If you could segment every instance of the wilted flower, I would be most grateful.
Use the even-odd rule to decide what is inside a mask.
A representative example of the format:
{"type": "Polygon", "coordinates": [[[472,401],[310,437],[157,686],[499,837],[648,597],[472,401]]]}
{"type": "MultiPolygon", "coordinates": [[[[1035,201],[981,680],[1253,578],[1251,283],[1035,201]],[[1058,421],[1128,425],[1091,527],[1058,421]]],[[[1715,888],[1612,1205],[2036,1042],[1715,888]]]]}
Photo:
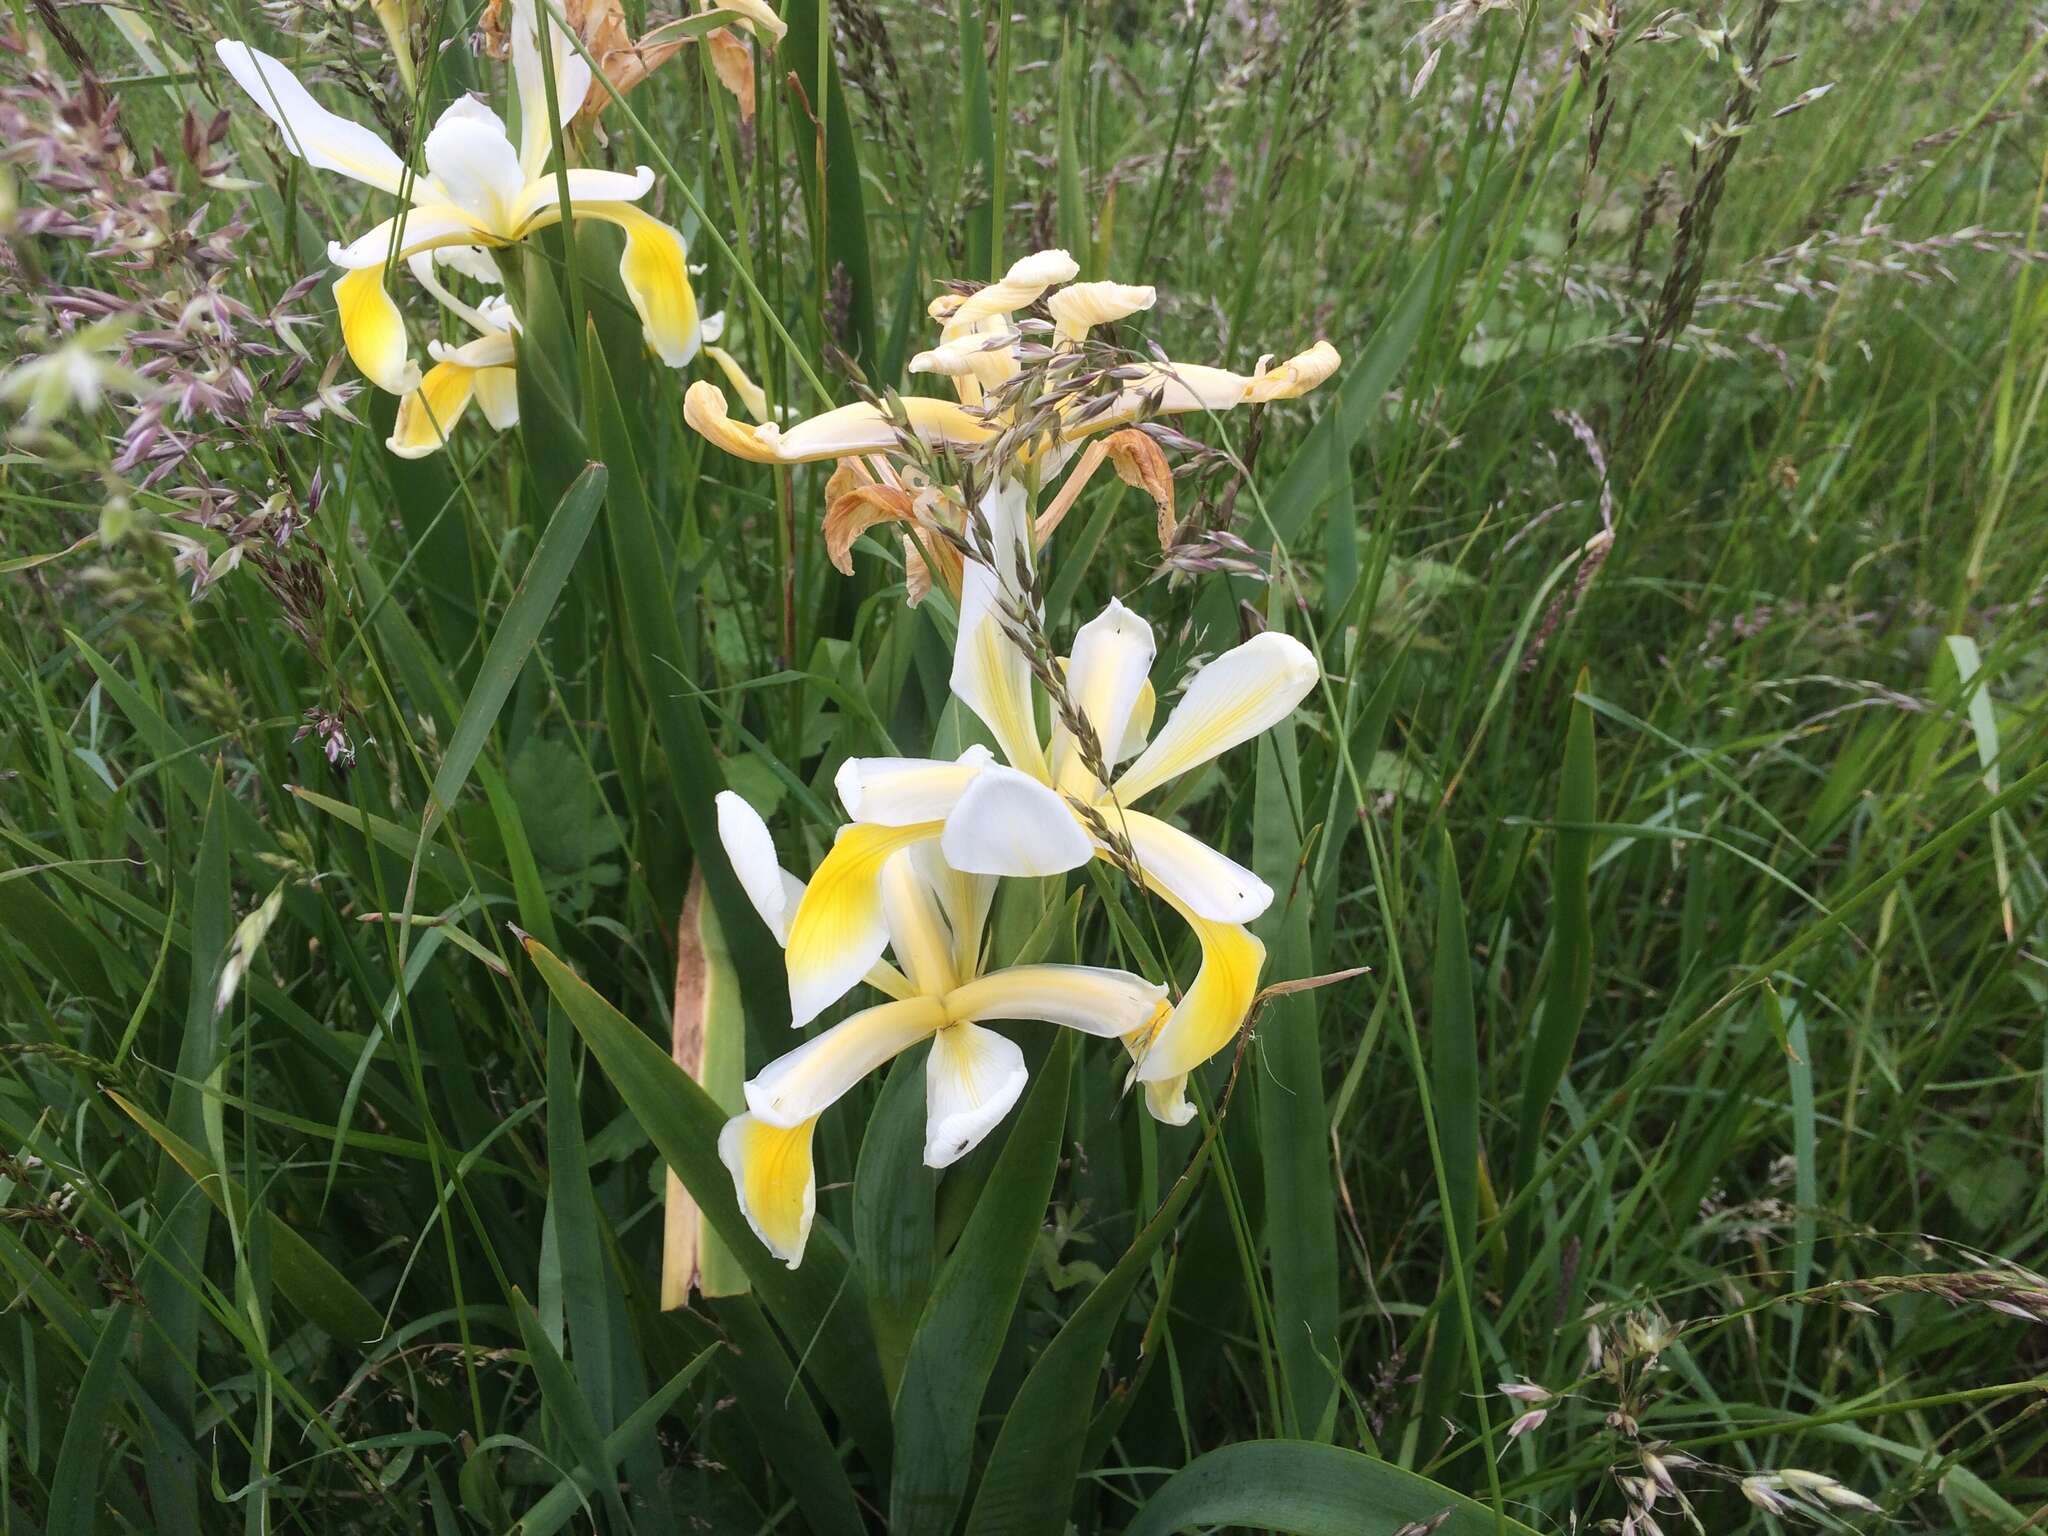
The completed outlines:
{"type": "Polygon", "coordinates": [[[1251,375],[1166,360],[1136,362],[1089,343],[1093,330],[1151,308],[1155,289],[1110,282],[1074,282],[1079,265],[1062,249],[1020,258],[1000,281],[966,293],[949,290],[928,307],[941,328],[938,345],[914,356],[909,371],[950,378],[957,401],[919,396],[852,403],[788,426],[749,426],[731,419],[722,390],[704,381],[686,392],[685,418],[697,431],[735,456],[762,463],[840,462],[827,488],[826,544],[836,566],[850,573],[852,541],[872,526],[893,522],[906,528],[906,580],[915,603],[935,576],[955,594],[960,590],[962,541],[974,503],[1008,485],[1040,491],[1071,466],[1064,483],[1032,522],[1033,548],[1044,544],[1093,474],[1105,463],[1153,499],[1163,548],[1174,535],[1172,479],[1156,442],[1133,427],[1161,415],[1226,409],[1302,396],[1333,375],[1341,359],[1326,341],[1279,365],[1263,359],[1251,375]],[[1051,321],[1017,318],[1042,301],[1051,321]]]}

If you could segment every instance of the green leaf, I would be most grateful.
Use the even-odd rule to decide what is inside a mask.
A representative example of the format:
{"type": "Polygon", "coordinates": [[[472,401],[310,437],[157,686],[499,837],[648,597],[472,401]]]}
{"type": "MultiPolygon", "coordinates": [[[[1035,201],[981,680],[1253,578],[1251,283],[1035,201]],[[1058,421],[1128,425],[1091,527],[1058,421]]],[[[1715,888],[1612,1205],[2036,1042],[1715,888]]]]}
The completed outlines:
{"type": "Polygon", "coordinates": [[[51,1536],[88,1536],[103,1528],[100,1521],[103,1457],[106,1448],[108,1421],[134,1319],[130,1306],[116,1306],[105,1321],[68,1413],[49,1496],[47,1530],[51,1536]]]}
{"type": "MultiPolygon", "coordinates": [[[[234,803],[216,770],[201,831],[192,887],[187,1005],[164,1127],[159,1131],[139,1117],[165,1151],[155,1179],[152,1209],[168,1214],[152,1234],[151,1259],[137,1280],[159,1345],[143,1353],[137,1379],[165,1411],[170,1433],[153,1437],[145,1456],[145,1473],[153,1507],[166,1530],[184,1535],[199,1530],[194,1406],[195,1379],[187,1363],[198,1355],[202,1277],[212,1218],[207,1202],[188,1199],[187,1178],[194,1179],[217,1205],[221,1186],[193,1167],[207,1161],[195,1148],[206,1136],[202,1088],[217,1067],[221,1044],[214,1000],[231,929],[228,859],[228,806],[234,803]]],[[[381,1328],[375,1322],[361,1337],[373,1337],[381,1328]]]]}
{"type": "MultiPolygon", "coordinates": [[[[255,1212],[264,1220],[270,1247],[269,1263],[277,1288],[313,1323],[342,1345],[360,1346],[383,1337],[383,1318],[354,1285],[294,1229],[264,1207],[255,1212]]],[[[173,1165],[221,1211],[231,1210],[237,1222],[247,1225],[252,1212],[240,1182],[220,1174],[206,1153],[121,1094],[107,1089],[108,1097],[164,1150],[168,1165],[173,1165]]],[[[141,1375],[148,1376],[149,1355],[146,1351],[141,1375]]],[[[168,1200],[161,1208],[176,1208],[168,1200]]]]}
{"type": "MultiPolygon", "coordinates": [[[[1329,1362],[1339,1358],[1336,1199],[1332,1188],[1317,997],[1313,991],[1277,998],[1269,1005],[1259,1024],[1259,1049],[1252,1054],[1265,1199],[1264,1239],[1270,1257],[1276,1345],[1290,1428],[1300,1436],[1321,1437],[1336,1385],[1329,1362]]],[[[1301,793],[1293,723],[1288,720],[1258,740],[1255,776],[1253,869],[1276,893],[1273,903],[1252,927],[1267,946],[1271,979],[1304,979],[1316,970],[1310,935],[1309,880],[1299,872],[1303,842],[1297,816],[1301,793]]]]}
{"type": "Polygon", "coordinates": [[[1296,1536],[1358,1536],[1362,1532],[1391,1532],[1408,1523],[1427,1523],[1448,1512],[1443,1524],[1430,1526],[1436,1536],[1535,1536],[1528,1526],[1497,1518],[1488,1508],[1428,1479],[1357,1452],[1309,1442],[1270,1440],[1235,1444],[1200,1457],[1165,1481],[1125,1530],[1124,1536],[1158,1536],[1199,1527],[1241,1526],[1280,1531],[1296,1536]]]}
{"type": "Polygon", "coordinates": [[[967,1486],[977,1417],[1042,1227],[1062,1147],[1071,1060],[1070,1035],[1061,1030],[1043,1062],[959,1240],[941,1272],[912,1343],[896,1405],[897,1452],[891,1489],[889,1528],[894,1536],[950,1532],[967,1486]]]}
{"type": "Polygon", "coordinates": [[[544,531],[526,571],[490,644],[434,780],[420,834],[423,843],[459,794],[498,717],[577,560],[605,494],[607,472],[603,464],[589,464],[564,495],[544,531]]]}
{"type": "Polygon", "coordinates": [[[596,1203],[593,1196],[573,1060],[574,1033],[559,1003],[550,1003],[546,1029],[546,1135],[548,1159],[549,1213],[553,1219],[562,1304],[576,1376],[601,1436],[612,1430],[613,1386],[608,1278],[601,1263],[604,1249],[596,1203]]]}
{"type": "Polygon", "coordinates": [[[511,1529],[507,1536],[552,1536],[585,1507],[588,1495],[595,1490],[599,1475],[604,1475],[638,1449],[651,1443],[659,1422],[708,1363],[720,1352],[718,1344],[704,1348],[603,1441],[603,1467],[596,1473],[581,1465],[546,1494],[511,1529]]]}
{"type": "Polygon", "coordinates": [[[762,1246],[741,1214],[728,1172],[717,1154],[717,1138],[727,1117],[697,1084],[676,1066],[669,1054],[623,1017],[542,944],[527,937],[524,948],[641,1127],[734,1254],[788,1336],[801,1342],[805,1368],[850,1430],[872,1467],[887,1466],[890,1441],[886,1402],[872,1340],[864,1323],[865,1301],[844,1250],[824,1230],[815,1230],[802,1267],[791,1271],[762,1246]]]}
{"type": "MultiPolygon", "coordinates": [[[[1518,1192],[1528,1183],[1536,1165],[1545,1113],[1568,1068],[1590,996],[1592,939],[1588,886],[1597,794],[1592,709],[1575,695],[1570,706],[1564,762],[1560,783],[1550,899],[1553,917],[1547,982],[1540,1025],[1526,1066],[1511,1183],[1518,1192]]],[[[1509,1243],[1509,1272],[1519,1274],[1525,1269],[1533,1207],[1531,1203],[1514,1222],[1509,1243]]],[[[1576,689],[1582,693],[1589,685],[1583,670],[1576,689]]]]}
{"type": "MultiPolygon", "coordinates": [[[[1445,1216],[1455,1240],[1457,1259],[1468,1279],[1473,1269],[1476,1245],[1480,1095],[1470,949],[1459,875],[1451,839],[1439,828],[1438,910],[1431,1004],[1431,1094],[1445,1178],[1445,1216]]],[[[1426,1380],[1424,1421],[1434,1423],[1454,1397],[1464,1350],[1457,1312],[1447,1307],[1440,1312],[1426,1380]]],[[[1454,1295],[1466,1294],[1454,1282],[1446,1288],[1454,1295]]]]}
{"type": "Polygon", "coordinates": [[[877,359],[875,300],[859,147],[825,25],[827,7],[819,0],[790,0],[779,8],[788,31],[775,54],[788,62],[823,127],[823,145],[807,141],[795,157],[801,178],[814,190],[819,158],[823,158],[824,186],[818,197],[824,212],[824,276],[829,286],[843,272],[846,284],[845,336],[839,339],[865,367],[877,359]]]}
{"type": "Polygon", "coordinates": [[[860,1151],[853,1191],[854,1246],[865,1278],[870,1311],[885,1380],[892,1392],[901,1384],[904,1364],[930,1291],[935,1263],[934,1174],[922,1163],[925,1116],[924,1069],[920,1053],[907,1053],[894,1063],[870,1117],[860,1151]]]}
{"type": "Polygon", "coordinates": [[[1057,1536],[1065,1530],[1091,1424],[1090,1414],[1111,1338],[1137,1283],[1197,1187],[1210,1150],[1206,1139],[1163,1203],[1110,1272],[1102,1278],[1040,1356],[1008,1410],[981,1480],[968,1524],[969,1536],[1057,1536]]]}
{"type": "MultiPolygon", "coordinates": [[[[541,1398],[582,1467],[605,1466],[604,1439],[590,1403],[546,1333],[530,1301],[515,1287],[511,1297],[521,1339],[535,1372],[541,1398]]],[[[601,1479],[600,1490],[618,1531],[631,1529],[616,1478],[601,1479]]]]}
{"type": "Polygon", "coordinates": [[[713,1300],[710,1308],[734,1345],[721,1361],[721,1371],[732,1384],[758,1445],[775,1448],[768,1461],[780,1479],[788,1485],[804,1516],[806,1529],[835,1536],[861,1536],[864,1528],[853,1490],[809,1394],[796,1379],[792,1365],[752,1296],[740,1295],[713,1300]]]}

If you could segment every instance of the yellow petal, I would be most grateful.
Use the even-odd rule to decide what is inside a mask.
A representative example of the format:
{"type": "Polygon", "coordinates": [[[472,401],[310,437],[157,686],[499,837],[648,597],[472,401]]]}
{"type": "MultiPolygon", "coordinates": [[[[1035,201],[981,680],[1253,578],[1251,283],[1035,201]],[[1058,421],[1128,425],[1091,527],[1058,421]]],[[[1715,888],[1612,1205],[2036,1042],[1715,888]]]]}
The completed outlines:
{"type": "Polygon", "coordinates": [[[622,283],[642,322],[647,342],[669,367],[683,368],[696,356],[701,344],[701,322],[698,304],[689,278],[686,249],[679,232],[629,203],[576,201],[574,211],[611,222],[625,232],[626,242],[619,270],[622,283]]]}
{"type": "Polygon", "coordinates": [[[419,374],[409,355],[409,345],[401,314],[384,285],[381,265],[350,270],[332,285],[344,342],[354,364],[376,386],[394,394],[406,394],[419,384],[419,374]]]}
{"type": "Polygon", "coordinates": [[[952,936],[931,885],[925,880],[911,850],[903,850],[886,859],[881,874],[884,913],[891,951],[918,994],[940,998],[955,986],[952,936]]]}
{"type": "Polygon", "coordinates": [[[767,1248],[792,1269],[800,1263],[814,1217],[816,1186],[811,1142],[816,1118],[787,1129],[768,1125],[747,1113],[729,1120],[719,1136],[719,1154],[733,1176],[740,1207],[751,1228],[767,1248]]]}
{"type": "Polygon", "coordinates": [[[912,997],[862,1010],[776,1059],[743,1086],[749,1111],[770,1125],[793,1126],[808,1122],[840,1099],[863,1078],[947,1024],[944,1007],[933,997],[912,997]]]}
{"type": "Polygon", "coordinates": [[[1071,281],[1079,272],[1078,265],[1065,250],[1051,249],[1025,256],[1011,266],[1003,278],[975,292],[951,310],[947,326],[949,336],[997,315],[1007,315],[1034,302],[1050,287],[1071,281]]]}
{"type": "Polygon", "coordinates": [[[1266,951],[1262,942],[1241,925],[1215,922],[1200,917],[1163,890],[1157,890],[1189,923],[1201,946],[1201,963],[1194,981],[1139,1057],[1133,1074],[1140,1083],[1168,1083],[1189,1073],[1233,1041],[1256,994],[1266,951]]]}
{"type": "Polygon", "coordinates": [[[880,957],[888,939],[880,882],[882,865],[892,853],[940,834],[944,823],[937,821],[900,827],[885,827],[854,823],[841,828],[833,846],[813,876],[790,922],[786,955],[793,1023],[801,1027],[843,996],[880,957]]]}
{"type": "Polygon", "coordinates": [[[1341,364],[1341,355],[1327,340],[1319,340],[1311,349],[1273,368],[1260,370],[1248,388],[1247,397],[1250,402],[1295,398],[1314,389],[1333,375],[1341,364]]]}
{"type": "Polygon", "coordinates": [[[427,370],[418,388],[404,396],[400,403],[392,435],[385,446],[396,456],[411,459],[421,458],[439,450],[470,403],[478,371],[455,361],[444,361],[427,370]]]}

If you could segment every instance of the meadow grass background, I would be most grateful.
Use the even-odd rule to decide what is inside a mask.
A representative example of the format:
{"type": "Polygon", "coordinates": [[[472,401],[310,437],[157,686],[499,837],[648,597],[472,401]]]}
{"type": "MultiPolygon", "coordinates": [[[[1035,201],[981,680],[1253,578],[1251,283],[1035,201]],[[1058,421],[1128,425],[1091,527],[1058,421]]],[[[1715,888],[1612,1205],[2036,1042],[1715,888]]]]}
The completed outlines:
{"type": "MultiPolygon", "coordinates": [[[[300,299],[302,362],[263,317],[372,213],[356,188],[306,173],[212,63],[216,35],[245,36],[295,62],[332,106],[405,136],[420,119],[368,6],[194,0],[128,12],[35,4],[10,14],[5,72],[13,213],[3,299],[22,360],[57,348],[86,288],[153,303],[209,275],[175,239],[139,259],[18,222],[38,206],[146,206],[118,155],[125,139],[177,225],[247,219],[213,281],[242,305],[248,399],[187,393],[188,454],[151,485],[129,398],[9,423],[0,668],[1,1527],[11,1531],[781,1530],[1255,1527],[1383,1532],[1451,1508],[1454,1530],[1689,1527],[1712,1529],[2019,1530],[2048,1506],[2048,1288],[2022,1269],[2044,1237],[2044,556],[2041,22],[2023,6],[1863,1],[1571,16],[1558,6],[1429,8],[1199,0],[1030,7],[793,0],[750,125],[690,49],[606,116],[611,158],[655,163],[732,346],[781,403],[899,385],[936,283],[1065,244],[1089,275],[1159,285],[1142,332],[1178,359],[1244,367],[1328,336],[1347,367],[1307,401],[1185,427],[1230,456],[1181,483],[1183,508],[1223,506],[1273,575],[1155,579],[1150,510],[1116,484],[1094,486],[1051,548],[1048,625],[1056,641],[1117,592],[1160,629],[1162,687],[1261,614],[1316,646],[1329,678],[1291,729],[1209,773],[1180,811],[1275,884],[1272,980],[1369,965],[1370,974],[1274,1005],[1204,1087],[1224,1126],[1157,1246],[1114,1270],[1203,1135],[1146,1121],[1101,1041],[1075,1051],[1046,1135],[1060,1160],[1003,1273],[957,1278],[988,1189],[1009,1192],[1004,1131],[942,1180],[900,1160],[890,1079],[825,1118],[811,1289],[658,1310],[662,1168],[649,1134],[519,945],[517,923],[665,1047],[685,879],[721,777],[766,811],[793,868],[823,854],[845,755],[926,749],[945,718],[946,608],[905,609],[894,541],[862,543],[850,581],[823,558],[820,469],[773,474],[725,458],[683,429],[680,379],[644,356],[597,228],[506,263],[526,302],[520,433],[465,422],[449,454],[409,466],[384,453],[391,401],[346,391],[324,284],[300,299]],[[116,117],[92,185],[61,184],[88,72],[116,117]],[[1054,1414],[1026,1390],[1073,1319],[1100,1329],[1054,1414]],[[1832,1478],[1797,1503],[1773,1514],[1737,1483],[1794,1468],[1832,1478]],[[986,1392],[945,1392],[969,1336],[988,1351],[986,1392]],[[1008,1521],[989,1488],[1020,1477],[1050,1510],[1008,1521]],[[179,120],[224,105],[226,135],[192,156],[179,120]],[[887,1403],[906,1370],[941,1407],[887,1403]],[[1010,1419],[1073,1453],[1003,1443],[1010,1419]],[[276,892],[260,944],[230,942],[276,892]],[[563,566],[539,536],[581,525],[563,566]],[[230,952],[248,974],[216,1013],[230,952]]],[[[431,111],[495,71],[468,51],[473,10],[427,3],[409,18],[431,111]]],[[[215,385],[228,358],[174,302],[126,345],[215,385]]],[[[1053,942],[1105,962],[1133,940],[1084,881],[1053,942]]],[[[765,935],[743,932],[755,1066],[779,1048],[765,935]]]]}

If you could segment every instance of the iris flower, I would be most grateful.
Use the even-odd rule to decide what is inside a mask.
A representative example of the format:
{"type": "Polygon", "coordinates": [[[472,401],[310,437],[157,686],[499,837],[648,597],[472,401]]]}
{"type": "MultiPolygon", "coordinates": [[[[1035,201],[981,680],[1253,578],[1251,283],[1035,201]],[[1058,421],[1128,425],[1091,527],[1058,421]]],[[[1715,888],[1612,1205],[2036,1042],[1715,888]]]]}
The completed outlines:
{"type": "MultiPolygon", "coordinates": [[[[723,391],[710,382],[695,382],[685,394],[685,418],[698,433],[737,457],[760,463],[841,462],[827,493],[827,545],[836,564],[850,572],[849,546],[862,530],[882,522],[902,522],[927,535],[909,550],[908,577],[913,602],[929,584],[931,564],[949,589],[959,591],[960,560],[947,535],[961,533],[966,511],[918,462],[932,451],[995,456],[987,480],[1045,486],[1072,460],[1073,470],[1033,527],[1041,545],[1098,467],[1108,460],[1133,483],[1141,482],[1127,455],[1141,447],[1125,429],[1152,416],[1224,409],[1303,396],[1333,374],[1341,358],[1325,340],[1277,366],[1263,359],[1251,375],[1191,363],[1109,360],[1083,350],[1093,328],[1150,309],[1155,289],[1110,282],[1072,282],[1079,268],[1065,250],[1045,250],[1020,259],[1001,280],[969,294],[944,293],[928,309],[941,328],[939,344],[911,359],[910,371],[949,377],[957,398],[902,397],[888,409],[868,401],[849,404],[788,426],[751,426],[731,418],[723,391]],[[1055,386],[1049,410],[1039,396],[1014,401],[1006,388],[1026,367],[1042,362],[1055,386]],[[1052,319],[1050,341],[1019,329],[1017,313],[1043,300],[1052,319]],[[1091,393],[1063,389],[1092,371],[1112,388],[1091,393]]],[[[1146,487],[1157,492],[1166,479],[1155,475],[1146,487]]]]}
{"type": "Polygon", "coordinates": [[[850,819],[790,916],[786,948],[792,1009],[799,1025],[816,1016],[864,976],[889,939],[880,872],[896,853],[936,841],[949,868],[984,876],[1050,876],[1101,857],[1134,874],[1190,923],[1202,951],[1200,970],[1177,1006],[1128,1043],[1154,1115],[1181,1124],[1193,1113],[1183,1096],[1186,1075],[1230,1041],[1255,995],[1265,947],[1243,926],[1265,910],[1273,893],[1255,874],[1171,823],[1135,808],[1146,796],[1284,720],[1320,679],[1314,654],[1284,633],[1266,632],[1218,656],[1197,672],[1164,724],[1147,743],[1154,640],[1145,620],[1115,600],[1076,634],[1062,689],[1086,739],[1057,712],[1049,743],[1038,733],[1030,664],[1010,631],[1023,583],[1000,573],[1028,560],[1023,491],[1012,486],[993,491],[982,504],[993,560],[966,564],[952,690],[986,724],[1005,761],[977,747],[957,759],[850,758],[836,776],[837,790],[850,819]]]}
{"type": "MultiPolygon", "coordinates": [[[[237,82],[282,131],[288,148],[316,169],[334,171],[403,200],[399,212],[351,242],[330,242],[329,258],[346,272],[333,286],[346,347],[362,373],[381,389],[405,396],[422,384],[399,310],[383,283],[386,261],[450,247],[477,247],[487,251],[512,245],[564,218],[562,177],[570,211],[617,225],[626,235],[619,277],[642,322],[648,344],[672,367],[683,367],[701,345],[698,307],[688,276],[684,244],[677,231],[633,205],[653,186],[653,171],[644,165],[631,174],[582,167],[554,173],[547,168],[556,132],[548,117],[536,0],[513,0],[511,50],[519,120],[517,143],[493,108],[471,95],[448,105],[423,143],[424,172],[414,177],[397,154],[371,130],[323,108],[281,62],[238,41],[221,39],[216,52],[237,82]]],[[[590,68],[552,20],[547,31],[561,125],[575,115],[590,87],[590,68]]]]}
{"type": "MultiPolygon", "coordinates": [[[[983,968],[983,931],[996,881],[949,868],[931,842],[896,850],[877,864],[875,887],[884,940],[897,964],[881,961],[879,948],[863,969],[890,1000],[851,1016],[773,1062],[744,1084],[748,1110],[728,1121],[718,1143],[748,1221],[766,1246],[792,1268],[800,1262],[815,1212],[816,1184],[811,1142],[817,1118],[868,1074],[927,1040],[925,1164],[943,1169],[973,1149],[1013,1107],[1028,1078],[1020,1047],[983,1024],[992,1020],[1045,1022],[1115,1039],[1141,1033],[1165,1010],[1165,988],[1126,971],[1075,965],[1029,964],[988,971],[983,968]]],[[[717,797],[721,839],[742,885],[770,930],[783,939],[806,888],[778,864],[769,834],[758,815],[739,797],[727,791],[717,797]]]]}

